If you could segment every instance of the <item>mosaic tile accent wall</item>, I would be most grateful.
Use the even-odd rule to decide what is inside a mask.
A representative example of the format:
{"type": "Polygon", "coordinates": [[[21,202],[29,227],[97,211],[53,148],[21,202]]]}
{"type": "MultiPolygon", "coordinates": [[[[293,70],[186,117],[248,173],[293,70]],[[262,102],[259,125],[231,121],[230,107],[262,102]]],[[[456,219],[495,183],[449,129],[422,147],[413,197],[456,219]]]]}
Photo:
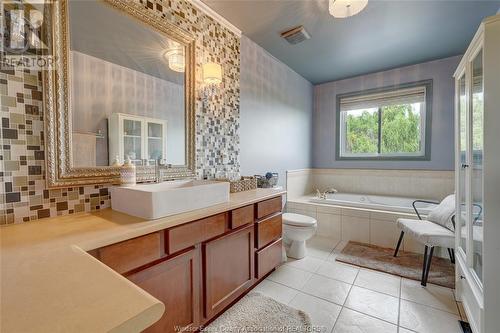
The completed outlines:
{"type": "MultiPolygon", "coordinates": [[[[47,190],[45,183],[44,134],[41,73],[34,71],[11,70],[0,72],[1,125],[0,176],[0,225],[25,222],[42,218],[100,209],[110,207],[110,197],[106,186],[90,186],[47,190]]],[[[212,176],[219,171],[239,171],[239,96],[240,38],[200,11],[187,1],[181,0],[133,0],[140,3],[148,10],[192,33],[196,38],[196,79],[197,87],[201,86],[201,65],[207,61],[213,61],[221,64],[223,68],[223,82],[216,95],[204,102],[197,90],[196,115],[196,168],[199,177],[212,176]]]]}

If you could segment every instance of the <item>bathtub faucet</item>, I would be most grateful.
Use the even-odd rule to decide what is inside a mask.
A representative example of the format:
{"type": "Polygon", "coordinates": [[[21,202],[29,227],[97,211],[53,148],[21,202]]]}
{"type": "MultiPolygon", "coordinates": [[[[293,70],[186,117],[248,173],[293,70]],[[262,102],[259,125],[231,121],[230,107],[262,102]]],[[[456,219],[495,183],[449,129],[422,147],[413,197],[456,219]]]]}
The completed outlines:
{"type": "Polygon", "coordinates": [[[338,192],[338,190],[334,188],[331,188],[327,190],[323,193],[326,194],[334,194],[338,192]]]}
{"type": "Polygon", "coordinates": [[[318,199],[326,199],[326,196],[318,189],[316,189],[316,194],[318,199]]]}
{"type": "Polygon", "coordinates": [[[334,194],[338,192],[339,191],[333,188],[330,188],[323,192],[322,192],[318,189],[316,189],[316,194],[319,200],[320,199],[327,199],[327,194],[334,194]]]}

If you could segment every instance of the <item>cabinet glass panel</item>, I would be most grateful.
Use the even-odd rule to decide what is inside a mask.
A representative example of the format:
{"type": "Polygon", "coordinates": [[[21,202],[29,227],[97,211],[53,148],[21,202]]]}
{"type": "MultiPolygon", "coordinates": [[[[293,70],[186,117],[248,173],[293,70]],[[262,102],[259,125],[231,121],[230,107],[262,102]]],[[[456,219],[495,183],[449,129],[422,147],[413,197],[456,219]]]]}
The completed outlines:
{"type": "Polygon", "coordinates": [[[163,156],[163,125],[159,123],[148,122],[147,127],[148,125],[148,159],[154,161],[160,159],[165,159],[165,156],[163,156]]]}
{"type": "MultiPolygon", "coordinates": [[[[458,81],[459,97],[458,105],[459,111],[459,143],[460,163],[462,166],[467,164],[467,156],[466,152],[467,146],[467,106],[466,83],[465,78],[465,74],[463,74],[458,81]]],[[[460,202],[456,216],[455,222],[456,226],[460,231],[461,236],[460,239],[460,246],[465,253],[466,251],[467,236],[466,219],[466,170],[463,166],[458,169],[459,175],[459,188],[457,192],[459,202],[460,202]]]]}
{"type": "Polygon", "coordinates": [[[161,138],[163,135],[163,128],[162,124],[148,122],[148,136],[150,137],[161,138]]]}
{"type": "Polygon", "coordinates": [[[123,119],[123,127],[124,135],[127,136],[141,136],[142,126],[142,122],[138,120],[123,119]]]}
{"type": "Polygon", "coordinates": [[[129,156],[132,161],[136,162],[141,160],[142,153],[141,149],[142,143],[141,137],[138,137],[124,136],[124,155],[123,157],[125,161],[129,156]]]}
{"type": "Polygon", "coordinates": [[[162,138],[148,138],[148,158],[151,160],[155,160],[162,159],[166,158],[163,156],[163,143],[161,139],[162,138]]]}
{"type": "Polygon", "coordinates": [[[482,52],[481,50],[472,62],[472,80],[471,84],[472,90],[472,113],[471,117],[472,125],[472,157],[471,186],[472,202],[473,206],[472,210],[473,236],[473,268],[479,278],[482,280],[482,254],[484,213],[482,209],[483,205],[483,134],[484,122],[483,73],[482,52]]]}

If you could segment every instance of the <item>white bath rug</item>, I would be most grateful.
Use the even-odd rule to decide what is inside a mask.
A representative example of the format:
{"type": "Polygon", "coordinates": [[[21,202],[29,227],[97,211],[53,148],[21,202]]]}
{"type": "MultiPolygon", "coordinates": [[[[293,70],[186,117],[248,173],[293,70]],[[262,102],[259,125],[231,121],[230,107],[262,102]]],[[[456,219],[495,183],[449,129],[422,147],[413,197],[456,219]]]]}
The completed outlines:
{"type": "Polygon", "coordinates": [[[307,332],[311,331],[311,321],[308,315],[303,311],[292,308],[273,299],[256,292],[251,292],[202,330],[204,332],[214,333],[239,332],[249,332],[270,333],[279,332],[283,333],[290,332],[307,332]]]}

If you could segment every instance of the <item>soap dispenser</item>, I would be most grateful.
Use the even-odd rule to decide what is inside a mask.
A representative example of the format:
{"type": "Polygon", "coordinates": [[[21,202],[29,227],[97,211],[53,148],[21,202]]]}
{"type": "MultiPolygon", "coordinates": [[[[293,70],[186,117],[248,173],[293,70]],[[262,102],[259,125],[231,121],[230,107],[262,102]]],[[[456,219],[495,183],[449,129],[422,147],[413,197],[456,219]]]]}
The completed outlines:
{"type": "Polygon", "coordinates": [[[120,162],[119,155],[116,155],[114,160],[112,164],[113,167],[120,167],[123,165],[120,162]]]}
{"type": "Polygon", "coordinates": [[[120,171],[120,185],[123,186],[131,186],[136,185],[136,167],[132,162],[129,156],[127,156],[125,163],[121,166],[120,171]]]}

